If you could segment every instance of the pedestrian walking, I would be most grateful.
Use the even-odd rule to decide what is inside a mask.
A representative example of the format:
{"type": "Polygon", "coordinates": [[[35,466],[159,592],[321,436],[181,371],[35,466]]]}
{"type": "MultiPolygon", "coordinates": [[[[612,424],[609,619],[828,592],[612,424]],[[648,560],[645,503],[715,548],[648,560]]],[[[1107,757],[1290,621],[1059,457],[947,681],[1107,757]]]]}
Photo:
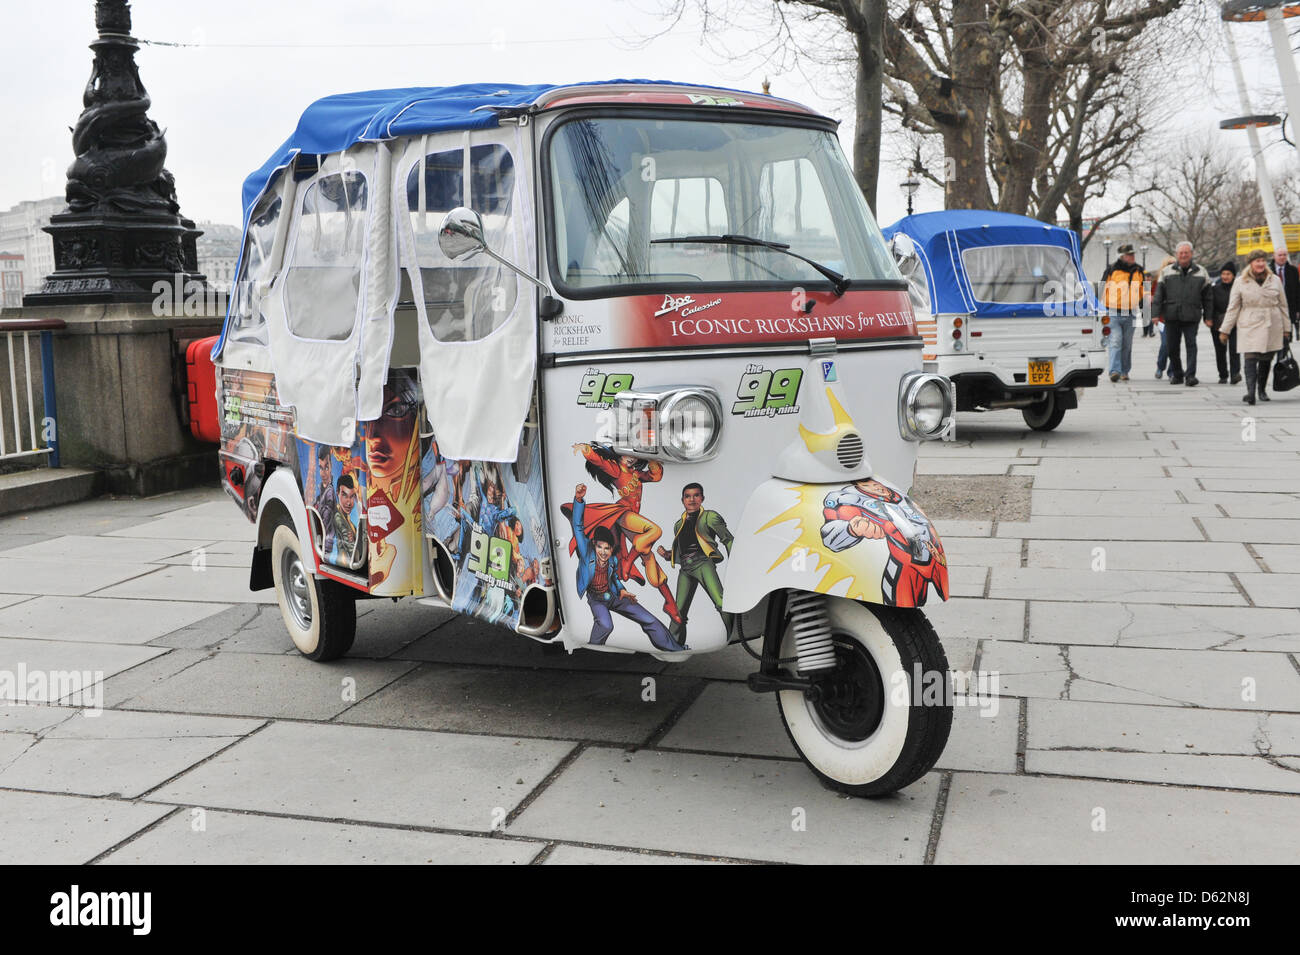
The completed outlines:
{"type": "Polygon", "coordinates": [[[1220,384],[1228,383],[1230,373],[1232,385],[1241,382],[1240,365],[1240,356],[1237,349],[1237,331],[1234,327],[1224,342],[1218,335],[1229,305],[1232,289],[1238,270],[1235,260],[1229,260],[1221,266],[1219,278],[1215,281],[1212,291],[1214,306],[1213,320],[1210,324],[1220,384]]]}
{"type": "Polygon", "coordinates": [[[1128,381],[1131,369],[1132,347],[1135,325],[1141,311],[1145,274],[1136,261],[1134,247],[1128,243],[1120,245],[1116,262],[1108,268],[1103,276],[1104,304],[1109,314],[1111,331],[1109,338],[1110,359],[1108,376],[1113,383],[1120,380],[1128,381]]]}
{"type": "Polygon", "coordinates": [[[1166,327],[1165,336],[1168,353],[1170,384],[1196,386],[1197,346],[1196,338],[1201,322],[1212,323],[1213,311],[1212,284],[1207,270],[1194,261],[1192,243],[1185,241],[1176,246],[1174,263],[1162,271],[1153,302],[1153,313],[1161,317],[1166,327]]]}
{"type": "Polygon", "coordinates": [[[1160,340],[1157,361],[1156,379],[1161,379],[1167,367],[1168,357],[1168,351],[1164,323],[1154,312],[1154,302],[1160,276],[1162,272],[1176,261],[1172,256],[1167,256],[1161,261],[1160,265],[1152,279],[1151,296],[1150,302],[1152,306],[1150,310],[1152,335],[1158,335],[1160,340]]]}
{"type": "Polygon", "coordinates": [[[1270,401],[1266,388],[1272,357],[1291,338],[1285,290],[1281,279],[1269,266],[1267,254],[1260,248],[1249,254],[1246,273],[1234,282],[1227,311],[1219,332],[1220,341],[1227,341],[1233,329],[1241,328],[1238,340],[1242,352],[1246,386],[1245,403],[1255,405],[1257,394],[1260,401],[1270,401]]]}
{"type": "Polygon", "coordinates": [[[1272,270],[1282,281],[1287,301],[1288,321],[1293,333],[1300,333],[1300,270],[1289,262],[1288,252],[1284,249],[1274,250],[1272,270]]]}

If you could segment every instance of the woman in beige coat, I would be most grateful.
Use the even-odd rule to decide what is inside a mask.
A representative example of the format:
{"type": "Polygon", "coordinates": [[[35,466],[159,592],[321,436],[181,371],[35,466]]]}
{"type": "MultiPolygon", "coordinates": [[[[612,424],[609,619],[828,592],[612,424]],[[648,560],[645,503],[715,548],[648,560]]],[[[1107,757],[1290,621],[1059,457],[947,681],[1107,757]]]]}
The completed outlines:
{"type": "Polygon", "coordinates": [[[1257,248],[1248,255],[1246,274],[1234,282],[1226,315],[1219,331],[1220,341],[1226,342],[1234,328],[1238,329],[1238,350],[1242,354],[1247,392],[1242,401],[1252,405],[1256,403],[1256,392],[1261,402],[1270,400],[1265,390],[1273,354],[1281,350],[1285,339],[1289,342],[1290,334],[1287,318],[1287,300],[1281,280],[1268,268],[1267,253],[1257,248]]]}

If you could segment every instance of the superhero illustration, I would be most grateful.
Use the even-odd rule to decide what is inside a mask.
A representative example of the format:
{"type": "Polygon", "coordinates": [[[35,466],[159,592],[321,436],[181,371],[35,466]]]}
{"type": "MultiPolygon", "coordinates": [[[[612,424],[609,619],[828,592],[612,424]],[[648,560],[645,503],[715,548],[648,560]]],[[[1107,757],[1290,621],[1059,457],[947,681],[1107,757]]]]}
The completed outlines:
{"type": "Polygon", "coordinates": [[[361,426],[369,474],[366,502],[366,528],[369,541],[369,581],[371,588],[384,593],[402,593],[418,587],[421,570],[417,547],[418,533],[412,534],[409,524],[420,519],[421,472],[419,466],[419,443],[415,436],[420,403],[419,389],[410,373],[404,370],[393,370],[384,388],[384,401],[380,417],[361,426]]]}
{"type": "Polygon", "coordinates": [[[704,508],[704,489],[699,482],[691,482],[682,488],[683,513],[675,523],[671,550],[661,545],[657,548],[660,556],[679,569],[675,596],[680,620],[670,624],[669,630],[678,640],[685,641],[690,608],[698,588],[702,587],[720,615],[726,630],[730,631],[733,615],[722,611],[723,587],[716,566],[724,559],[721,548],[732,549],[733,536],[719,512],[704,508]]]}
{"type": "MultiPolygon", "coordinates": [[[[659,462],[617,453],[610,447],[596,444],[574,444],[572,450],[586,458],[586,470],[605,488],[619,497],[614,503],[592,503],[584,509],[583,530],[589,539],[594,539],[596,528],[609,529],[615,541],[622,579],[648,584],[658,590],[663,597],[665,614],[678,626],[682,622],[676,599],[669,588],[666,574],[655,558],[653,547],[662,535],[661,528],[640,513],[643,483],[661,481],[664,467],[659,462]],[[634,564],[639,560],[644,570],[644,577],[634,564]]],[[[570,547],[570,554],[576,549],[576,536],[570,547]]],[[[569,505],[561,507],[569,517],[569,505]]]]}
{"type": "Polygon", "coordinates": [[[517,616],[523,588],[539,579],[538,559],[527,560],[523,552],[523,524],[517,509],[507,498],[499,465],[491,462],[460,461],[456,469],[453,510],[460,526],[445,541],[449,550],[471,574],[464,575],[475,582],[467,602],[479,608],[479,615],[493,623],[517,616]],[[465,489],[472,479],[474,487],[465,489]]]}
{"type": "Polygon", "coordinates": [[[604,523],[591,522],[586,511],[586,484],[578,484],[575,489],[573,503],[563,509],[572,524],[575,548],[579,559],[576,581],[578,595],[587,601],[594,618],[589,643],[603,646],[613,629],[612,615],[617,614],[639,625],[654,647],[660,651],[674,652],[689,650],[688,646],[674,638],[662,623],[636,601],[636,597],[625,588],[622,559],[616,551],[614,528],[604,523]]]}
{"type": "Polygon", "coordinates": [[[319,535],[317,542],[322,560],[330,564],[350,568],[357,544],[364,507],[367,471],[360,441],[351,448],[329,446],[298,439],[296,452],[300,469],[299,474],[306,506],[320,521],[313,523],[313,533],[319,535]]]}
{"type": "Polygon", "coordinates": [[[890,554],[881,582],[882,593],[887,606],[922,607],[933,584],[940,597],[946,599],[948,587],[947,562],[941,544],[924,515],[902,494],[877,480],[868,479],[855,482],[827,495],[824,502],[824,521],[821,531],[822,542],[832,551],[840,552],[856,545],[863,539],[885,539],[890,554]]]}
{"type": "Polygon", "coordinates": [[[332,528],[336,545],[334,553],[335,561],[346,560],[355,550],[357,542],[359,514],[357,508],[359,498],[358,489],[351,474],[343,474],[338,478],[336,488],[336,504],[332,518],[332,528]]]}

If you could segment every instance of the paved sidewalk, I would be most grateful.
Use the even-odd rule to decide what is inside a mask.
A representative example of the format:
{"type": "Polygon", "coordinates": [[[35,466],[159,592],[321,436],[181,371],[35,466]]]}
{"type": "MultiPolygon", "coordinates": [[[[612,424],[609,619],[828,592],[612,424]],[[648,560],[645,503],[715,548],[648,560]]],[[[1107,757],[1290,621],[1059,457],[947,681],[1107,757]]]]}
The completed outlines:
{"type": "Polygon", "coordinates": [[[674,665],[602,654],[550,655],[524,639],[409,603],[363,602],[353,654],[333,664],[313,664],[294,652],[270,596],[246,591],[250,527],[217,490],[139,500],[95,501],[0,519],[0,670],[103,670],[105,712],[93,717],[69,707],[0,707],[0,839],[7,862],[677,862],[684,861],[893,862],[1294,862],[1300,854],[1300,392],[1248,410],[1236,386],[1177,387],[1152,380],[1154,346],[1138,338],[1138,381],[1091,390],[1055,433],[1028,432],[1017,412],[960,416],[958,442],[923,448],[923,475],[1017,475],[1034,479],[1028,521],[981,514],[938,522],[952,561],[953,601],[929,610],[954,668],[999,671],[998,714],[958,707],[951,741],[936,770],[892,799],[844,799],[822,788],[791,751],[772,700],[746,690],[749,661],[739,649],[674,665]]]}

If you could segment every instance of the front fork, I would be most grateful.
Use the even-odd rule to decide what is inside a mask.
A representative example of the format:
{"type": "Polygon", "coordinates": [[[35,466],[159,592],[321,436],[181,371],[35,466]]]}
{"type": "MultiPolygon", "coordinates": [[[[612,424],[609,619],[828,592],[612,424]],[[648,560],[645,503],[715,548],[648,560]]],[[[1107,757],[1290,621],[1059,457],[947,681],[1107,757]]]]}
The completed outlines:
{"type": "Polygon", "coordinates": [[[748,675],[748,687],[755,692],[774,692],[782,690],[800,690],[814,699],[819,695],[818,683],[806,676],[833,669],[837,664],[833,636],[825,605],[827,599],[824,595],[802,591],[789,591],[782,589],[769,595],[759,672],[748,675]],[[797,676],[781,669],[780,650],[787,624],[794,629],[797,659],[797,676]]]}

